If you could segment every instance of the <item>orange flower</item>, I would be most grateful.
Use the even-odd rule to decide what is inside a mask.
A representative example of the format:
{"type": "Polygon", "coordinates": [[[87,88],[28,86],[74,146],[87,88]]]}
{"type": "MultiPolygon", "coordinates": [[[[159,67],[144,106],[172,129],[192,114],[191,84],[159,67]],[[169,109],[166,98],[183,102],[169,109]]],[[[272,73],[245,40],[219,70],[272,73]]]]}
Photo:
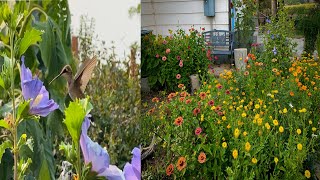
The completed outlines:
{"type": "Polygon", "coordinates": [[[186,97],[187,96],[187,92],[184,91],[180,93],[180,97],[186,97]]]}
{"type": "Polygon", "coordinates": [[[149,110],[148,113],[150,114],[154,113],[155,109],[156,108],[153,108],[149,110]]]}
{"type": "Polygon", "coordinates": [[[206,96],[206,93],[204,92],[200,92],[200,94],[199,95],[202,100],[204,100],[206,96]]]}
{"type": "Polygon", "coordinates": [[[166,171],[167,176],[169,176],[173,173],[174,169],[174,165],[172,164],[171,164],[167,166],[166,171]]]}
{"type": "Polygon", "coordinates": [[[184,84],[180,84],[179,83],[178,88],[180,88],[180,89],[184,87],[184,84]]]}
{"type": "Polygon", "coordinates": [[[213,106],[214,104],[214,100],[210,100],[208,103],[209,106],[213,106]]]}
{"type": "Polygon", "coordinates": [[[290,91],[290,96],[294,96],[294,92],[290,91]]]}
{"type": "Polygon", "coordinates": [[[181,102],[183,102],[185,98],[186,97],[180,97],[179,100],[181,102]]]}
{"type": "Polygon", "coordinates": [[[199,108],[195,108],[193,111],[193,113],[195,116],[199,114],[200,113],[200,109],[199,108]]]}
{"type": "Polygon", "coordinates": [[[180,115],[177,119],[176,117],[174,124],[175,122],[175,125],[179,126],[182,125],[183,121],[183,119],[180,115]]]}
{"type": "Polygon", "coordinates": [[[159,98],[155,97],[152,99],[152,102],[159,102],[159,98]]]}
{"type": "Polygon", "coordinates": [[[186,105],[187,104],[191,103],[191,99],[187,99],[186,101],[186,105]]]}
{"type": "Polygon", "coordinates": [[[178,170],[180,171],[184,169],[186,166],[186,161],[185,157],[180,157],[178,160],[176,165],[178,170]]]}
{"type": "Polygon", "coordinates": [[[198,157],[198,162],[202,164],[203,163],[206,161],[206,154],[203,152],[201,152],[198,157]]]}
{"type": "Polygon", "coordinates": [[[176,96],[176,93],[171,93],[168,95],[168,99],[170,99],[176,96]]]}

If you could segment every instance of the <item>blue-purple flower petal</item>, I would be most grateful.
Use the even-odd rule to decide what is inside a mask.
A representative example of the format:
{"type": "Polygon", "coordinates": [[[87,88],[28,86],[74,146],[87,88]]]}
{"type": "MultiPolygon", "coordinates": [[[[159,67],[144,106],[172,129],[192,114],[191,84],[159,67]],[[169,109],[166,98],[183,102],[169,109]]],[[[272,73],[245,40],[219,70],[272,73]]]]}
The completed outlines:
{"type": "Polygon", "coordinates": [[[277,50],[275,46],[274,49],[272,51],[274,54],[275,56],[277,54],[277,50]]]}
{"type": "Polygon", "coordinates": [[[49,99],[49,94],[42,82],[37,77],[33,79],[32,74],[29,68],[26,68],[25,64],[24,63],[24,57],[22,57],[21,60],[22,61],[21,68],[20,76],[21,80],[21,84],[22,94],[25,100],[31,100],[30,102],[30,106],[29,113],[35,115],[39,115],[44,117],[48,115],[51,112],[59,108],[58,104],[57,104],[52,100],[49,99]]]}
{"type": "Polygon", "coordinates": [[[98,143],[92,141],[87,135],[87,131],[90,125],[90,118],[86,117],[82,125],[82,132],[80,138],[80,145],[82,150],[85,163],[88,164],[91,162],[92,166],[92,171],[94,171],[98,173],[98,175],[104,172],[109,166],[110,159],[108,154],[106,150],[101,147],[98,143]]]}
{"type": "Polygon", "coordinates": [[[127,162],[124,168],[124,174],[126,179],[135,180],[140,180],[141,178],[141,152],[139,148],[135,147],[132,151],[133,155],[131,163],[132,164],[128,163],[127,162]]]}

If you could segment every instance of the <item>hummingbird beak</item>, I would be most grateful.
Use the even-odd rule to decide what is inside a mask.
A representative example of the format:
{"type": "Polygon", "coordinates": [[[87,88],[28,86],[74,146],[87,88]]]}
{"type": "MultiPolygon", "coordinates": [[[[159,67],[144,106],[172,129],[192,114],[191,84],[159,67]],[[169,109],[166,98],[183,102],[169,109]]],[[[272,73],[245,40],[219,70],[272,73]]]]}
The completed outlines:
{"type": "Polygon", "coordinates": [[[61,73],[56,76],[55,78],[50,81],[49,85],[55,80],[60,77],[63,73],[62,71],[61,73]]]}

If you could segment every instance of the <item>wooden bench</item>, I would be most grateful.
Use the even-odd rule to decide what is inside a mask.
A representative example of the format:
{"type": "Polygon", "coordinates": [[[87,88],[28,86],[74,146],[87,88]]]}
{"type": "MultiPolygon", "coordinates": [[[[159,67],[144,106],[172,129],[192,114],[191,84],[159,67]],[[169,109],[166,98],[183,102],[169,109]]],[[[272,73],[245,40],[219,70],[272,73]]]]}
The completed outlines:
{"type": "Polygon", "coordinates": [[[211,55],[215,56],[216,55],[227,55],[232,57],[230,58],[233,58],[234,48],[234,33],[233,31],[221,30],[213,30],[209,31],[203,32],[204,38],[206,42],[206,45],[210,47],[211,51],[211,55]]]}

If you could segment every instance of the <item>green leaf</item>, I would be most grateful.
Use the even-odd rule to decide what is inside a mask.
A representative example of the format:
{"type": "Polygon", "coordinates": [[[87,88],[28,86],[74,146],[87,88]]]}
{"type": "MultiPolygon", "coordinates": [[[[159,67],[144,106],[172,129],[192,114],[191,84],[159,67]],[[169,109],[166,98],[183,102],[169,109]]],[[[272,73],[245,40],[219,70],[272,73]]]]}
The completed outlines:
{"type": "Polygon", "coordinates": [[[8,124],[6,121],[2,119],[1,121],[0,119],[0,127],[2,127],[8,129],[9,129],[9,125],[8,124]]]}
{"type": "Polygon", "coordinates": [[[5,153],[5,149],[9,148],[13,148],[12,147],[11,141],[8,140],[4,142],[0,145],[0,162],[1,164],[1,160],[4,153],[5,153]]]}
{"type": "Polygon", "coordinates": [[[47,180],[51,180],[49,171],[47,162],[45,159],[43,162],[42,160],[41,168],[39,174],[38,179],[47,180]]]}
{"type": "Polygon", "coordinates": [[[0,86],[5,89],[5,86],[4,81],[0,75],[0,86]]]}
{"type": "Polygon", "coordinates": [[[24,101],[24,102],[19,104],[17,111],[17,119],[20,120],[20,118],[28,114],[29,110],[29,107],[30,101],[24,101]]]}
{"type": "Polygon", "coordinates": [[[93,108],[92,104],[89,102],[89,98],[85,98],[87,99],[81,99],[80,101],[80,105],[81,103],[82,107],[84,107],[86,114],[89,114],[90,112],[93,108]]]}
{"type": "Polygon", "coordinates": [[[69,106],[65,111],[65,116],[64,123],[65,123],[70,134],[75,144],[75,147],[78,147],[80,136],[82,123],[86,115],[85,110],[82,105],[79,101],[75,101],[77,102],[70,102],[69,106]]]}
{"type": "Polygon", "coordinates": [[[41,31],[34,28],[30,29],[32,30],[28,30],[24,33],[24,37],[22,38],[20,47],[19,52],[19,58],[22,54],[26,53],[25,52],[28,48],[28,47],[41,41],[41,36],[43,33],[41,31]]]}

